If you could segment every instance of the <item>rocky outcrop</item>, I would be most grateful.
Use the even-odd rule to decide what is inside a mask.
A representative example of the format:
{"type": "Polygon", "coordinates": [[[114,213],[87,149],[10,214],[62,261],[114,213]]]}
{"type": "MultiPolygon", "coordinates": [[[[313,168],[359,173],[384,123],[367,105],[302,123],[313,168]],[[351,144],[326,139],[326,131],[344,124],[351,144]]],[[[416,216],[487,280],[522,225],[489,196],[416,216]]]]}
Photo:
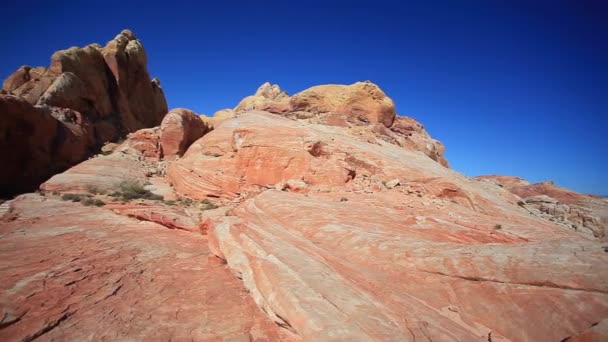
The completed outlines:
{"type": "Polygon", "coordinates": [[[13,164],[12,170],[5,171],[10,177],[2,178],[1,191],[4,196],[32,189],[49,176],[83,160],[106,142],[115,140],[126,133],[142,128],[156,126],[167,112],[167,104],[157,79],[151,81],[146,66],[147,62],[145,52],[141,44],[130,31],[125,30],[104,47],[94,44],[81,48],[74,47],[54,53],[49,68],[23,66],[5,80],[3,86],[5,92],[23,99],[23,103],[17,104],[14,98],[0,95],[3,109],[0,113],[4,126],[15,133],[0,136],[0,153],[19,155],[28,151],[37,151],[24,161],[13,164]],[[42,141],[36,141],[26,135],[16,134],[19,129],[44,131],[46,142],[54,142],[43,146],[35,146],[42,141]]]}
{"type": "Polygon", "coordinates": [[[325,85],[315,86],[301,92],[291,97],[290,102],[293,111],[299,111],[323,115],[323,121],[332,124],[337,124],[349,122],[359,124],[380,123],[387,127],[391,126],[396,115],[393,101],[388,97],[384,93],[378,86],[370,82],[358,82],[351,85],[325,85]]]}
{"type": "Polygon", "coordinates": [[[396,115],[394,103],[378,86],[368,81],[347,85],[325,85],[315,86],[289,97],[278,85],[272,85],[267,82],[262,85],[253,96],[245,97],[234,110],[237,116],[241,113],[249,111],[265,111],[304,121],[311,123],[353,128],[360,135],[365,136],[370,142],[379,139],[410,149],[422,152],[445,167],[449,167],[448,161],[444,156],[445,148],[439,141],[432,139],[421,124],[411,118],[396,115]]]}
{"type": "Polygon", "coordinates": [[[289,100],[289,96],[283,91],[282,91],[278,85],[273,85],[267,82],[260,86],[254,95],[244,98],[234,109],[235,112],[239,112],[253,110],[260,110],[275,113],[286,113],[291,111],[291,106],[289,100]]]}
{"type": "Polygon", "coordinates": [[[551,181],[537,183],[533,184],[518,177],[493,175],[477,176],[476,179],[492,182],[508,190],[522,199],[519,203],[533,214],[580,233],[604,240],[608,237],[608,201],[597,196],[582,194],[557,186],[551,181]]]}
{"type": "Polygon", "coordinates": [[[181,156],[192,143],[211,130],[210,126],[201,120],[193,111],[181,108],[170,110],[170,112],[164,117],[160,127],[160,142],[162,149],[163,156],[168,157],[181,156]]]}

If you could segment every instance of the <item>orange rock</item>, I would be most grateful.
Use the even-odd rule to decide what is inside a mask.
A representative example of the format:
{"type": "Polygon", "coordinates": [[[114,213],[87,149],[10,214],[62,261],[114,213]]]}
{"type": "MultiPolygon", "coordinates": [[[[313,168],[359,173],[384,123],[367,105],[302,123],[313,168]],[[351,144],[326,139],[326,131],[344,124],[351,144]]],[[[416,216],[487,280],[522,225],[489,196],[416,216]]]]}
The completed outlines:
{"type": "Polygon", "coordinates": [[[327,122],[328,119],[342,118],[350,122],[361,124],[376,123],[380,123],[387,127],[391,126],[395,117],[395,109],[393,101],[385,95],[383,91],[376,85],[370,82],[358,82],[351,85],[322,85],[313,87],[296,94],[290,98],[290,101],[293,111],[301,111],[319,114],[327,122]]]}

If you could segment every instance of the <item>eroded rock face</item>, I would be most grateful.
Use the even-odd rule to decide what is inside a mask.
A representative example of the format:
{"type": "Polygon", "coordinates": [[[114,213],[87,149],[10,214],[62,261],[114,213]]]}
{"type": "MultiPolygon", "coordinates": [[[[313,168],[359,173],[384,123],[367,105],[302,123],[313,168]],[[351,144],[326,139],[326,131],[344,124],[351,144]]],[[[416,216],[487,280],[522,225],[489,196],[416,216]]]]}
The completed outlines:
{"type": "Polygon", "coordinates": [[[2,110],[4,126],[22,126],[26,120],[30,126],[40,125],[54,145],[41,147],[20,147],[36,143],[28,135],[12,134],[3,135],[1,144],[17,151],[0,150],[2,154],[16,153],[25,148],[39,151],[31,157],[34,162],[21,162],[13,165],[13,172],[24,176],[6,180],[12,184],[2,185],[2,194],[7,195],[35,188],[39,183],[53,174],[83,160],[104,143],[115,140],[126,133],[142,128],[156,126],[167,112],[166,100],[157,80],[150,80],[146,66],[147,61],[142,45],[129,30],[125,30],[104,47],[94,44],[80,48],[74,47],[53,53],[49,68],[23,66],[5,80],[3,86],[5,92],[20,97],[30,105],[15,105],[13,100],[2,98],[3,106],[11,106],[10,110],[2,110]],[[46,122],[51,122],[52,117],[58,120],[57,129],[48,129],[46,122]],[[46,112],[36,116],[36,123],[27,112],[46,112]],[[73,113],[66,116],[61,111],[73,113]],[[13,115],[15,110],[23,111],[13,115]],[[18,119],[26,116],[30,119],[18,119]]]}
{"type": "Polygon", "coordinates": [[[522,198],[520,205],[527,204],[526,207],[531,213],[583,234],[595,237],[605,241],[608,236],[608,201],[596,196],[582,194],[557,186],[551,181],[532,184],[525,180],[517,177],[509,176],[486,175],[475,178],[493,182],[522,198]]]}

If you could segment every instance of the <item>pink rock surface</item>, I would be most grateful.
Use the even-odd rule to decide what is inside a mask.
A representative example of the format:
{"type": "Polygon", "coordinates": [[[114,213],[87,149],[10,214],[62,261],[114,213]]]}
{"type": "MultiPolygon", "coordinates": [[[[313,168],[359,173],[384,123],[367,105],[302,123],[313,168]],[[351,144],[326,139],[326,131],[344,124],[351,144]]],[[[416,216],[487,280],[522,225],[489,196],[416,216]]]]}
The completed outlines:
{"type": "Polygon", "coordinates": [[[272,319],[291,328],[306,340],[336,339],[341,340],[471,340],[554,341],[578,334],[608,315],[608,256],[599,244],[557,227],[542,223],[522,214],[500,218],[447,201],[435,201],[428,207],[414,195],[393,190],[370,194],[337,193],[301,194],[268,190],[230,211],[234,216],[216,221],[209,234],[210,249],[238,273],[254,299],[272,319]],[[495,229],[495,222],[503,222],[501,229],[495,229]],[[349,201],[338,201],[343,196],[349,201]]]}
{"type": "Polygon", "coordinates": [[[293,335],[274,324],[259,310],[242,285],[215,257],[209,258],[206,238],[200,235],[168,229],[151,222],[143,222],[118,215],[104,208],[94,208],[33,195],[25,195],[12,202],[13,211],[10,220],[5,216],[0,223],[0,306],[1,327],[0,341],[59,340],[85,341],[114,340],[274,341],[294,339],[293,335]]]}

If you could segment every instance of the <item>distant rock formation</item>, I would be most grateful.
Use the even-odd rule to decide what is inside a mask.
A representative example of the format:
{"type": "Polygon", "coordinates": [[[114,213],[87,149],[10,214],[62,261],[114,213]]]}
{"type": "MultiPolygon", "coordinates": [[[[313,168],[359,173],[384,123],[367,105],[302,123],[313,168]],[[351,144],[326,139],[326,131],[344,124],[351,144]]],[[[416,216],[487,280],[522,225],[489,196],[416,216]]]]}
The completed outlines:
{"type": "Polygon", "coordinates": [[[53,53],[49,68],[23,66],[5,80],[0,98],[0,154],[10,156],[12,163],[0,172],[0,194],[8,195],[33,189],[50,176],[88,157],[103,144],[135,130],[158,125],[167,112],[167,104],[158,79],[151,80],[146,67],[147,59],[145,51],[141,43],[131,31],[124,30],[104,47],[94,43],[82,48],[74,47],[53,53]]]}
{"type": "Polygon", "coordinates": [[[522,198],[519,204],[535,215],[557,223],[569,229],[604,240],[608,238],[608,201],[598,196],[582,194],[557,186],[551,181],[536,183],[532,184],[521,178],[511,176],[489,175],[475,177],[481,180],[491,181],[522,198]]]}

